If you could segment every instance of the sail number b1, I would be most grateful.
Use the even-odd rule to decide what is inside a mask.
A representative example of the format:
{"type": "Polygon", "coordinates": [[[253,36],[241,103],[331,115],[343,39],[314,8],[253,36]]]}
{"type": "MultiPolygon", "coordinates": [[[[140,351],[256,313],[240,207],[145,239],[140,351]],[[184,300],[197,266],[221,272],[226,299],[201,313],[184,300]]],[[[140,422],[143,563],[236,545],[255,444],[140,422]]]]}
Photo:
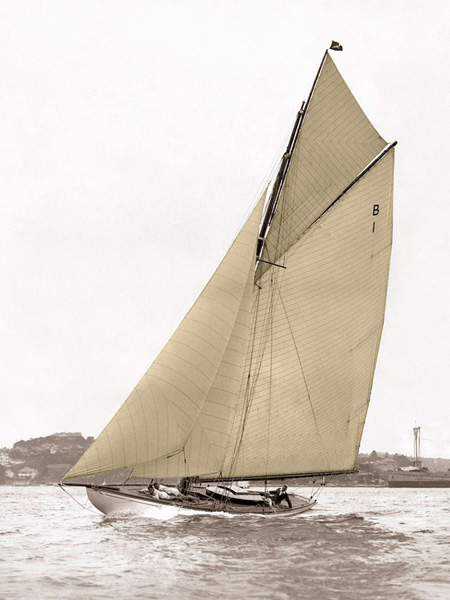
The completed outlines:
{"type": "MultiPolygon", "coordinates": [[[[373,216],[377,216],[378,215],[380,211],[380,207],[379,204],[374,204],[373,207],[373,216]]],[[[372,233],[376,232],[375,231],[375,226],[376,224],[374,220],[373,224],[372,233]]]]}

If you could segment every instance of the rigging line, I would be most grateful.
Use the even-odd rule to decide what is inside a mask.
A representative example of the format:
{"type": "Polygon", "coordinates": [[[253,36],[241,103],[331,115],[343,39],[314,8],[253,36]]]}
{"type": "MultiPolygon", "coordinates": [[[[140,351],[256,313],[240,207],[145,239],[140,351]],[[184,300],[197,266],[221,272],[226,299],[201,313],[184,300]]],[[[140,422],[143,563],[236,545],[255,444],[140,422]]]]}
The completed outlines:
{"type": "Polygon", "coordinates": [[[125,486],[129,480],[132,476],[132,475],[134,468],[130,468],[130,470],[127,477],[126,478],[122,485],[124,485],[125,486]]]}
{"type": "MultiPolygon", "coordinates": [[[[153,432],[156,439],[156,447],[159,454],[160,442],[160,426],[162,426],[158,418],[154,418],[155,426],[153,429],[153,432]]],[[[155,415],[159,414],[158,413],[157,408],[157,403],[155,395],[155,391],[150,382],[148,378],[145,379],[147,384],[150,391],[151,398],[153,402],[153,410],[155,415]]],[[[168,413],[168,410],[165,412],[168,413]]],[[[148,434],[148,429],[147,432],[148,434]]]]}
{"type": "Polygon", "coordinates": [[[259,262],[260,262],[271,265],[271,266],[275,266],[284,269],[286,269],[286,266],[281,265],[276,263],[267,261],[259,258],[258,261],[259,262]]]}
{"type": "Polygon", "coordinates": [[[318,486],[315,492],[312,491],[311,493],[310,500],[316,497],[316,501],[317,501],[323,490],[326,484],[326,481],[324,476],[322,479],[322,483],[318,486]]]}
{"type": "Polygon", "coordinates": [[[99,514],[98,512],[91,509],[86,506],[82,505],[76,498],[69,493],[61,483],[58,483],[59,487],[73,500],[83,509],[94,514],[98,516],[99,514]]]}
{"type": "MultiPolygon", "coordinates": [[[[245,428],[248,418],[256,390],[256,386],[264,357],[269,337],[271,335],[271,368],[272,370],[273,334],[274,302],[275,291],[277,284],[273,281],[277,279],[277,274],[273,273],[271,279],[271,285],[267,311],[263,323],[262,329],[267,332],[263,338],[259,348],[259,356],[257,369],[250,383],[251,366],[250,367],[245,390],[244,403],[238,438],[235,446],[232,463],[232,473],[236,469],[238,457],[240,453],[242,445],[245,428]]],[[[258,303],[255,318],[255,330],[257,322],[257,315],[259,311],[259,305],[260,291],[258,291],[258,303]]],[[[269,449],[267,444],[266,465],[266,476],[268,467],[268,453],[269,449]]],[[[251,355],[251,365],[253,363],[254,349],[253,344],[251,355]]],[[[268,426],[270,430],[270,404],[269,407],[269,417],[268,426]]],[[[269,389],[269,399],[272,393],[269,389]]],[[[254,341],[256,336],[252,336],[254,341]]]]}
{"type": "MultiPolygon", "coordinates": [[[[148,458],[149,454],[149,439],[150,439],[148,423],[147,418],[147,411],[145,410],[143,400],[140,394],[137,385],[135,389],[144,418],[146,435],[146,455],[148,458]]],[[[131,472],[130,475],[131,477],[131,472]]]]}
{"type": "Polygon", "coordinates": [[[257,188],[255,196],[250,204],[240,225],[237,230],[237,232],[234,237],[236,237],[246,220],[248,216],[256,205],[263,193],[265,187],[267,192],[272,184],[271,180],[275,175],[277,169],[277,165],[280,161],[282,157],[283,148],[285,148],[290,134],[287,132],[272,158],[269,168],[266,169],[266,173],[262,178],[257,188]]]}
{"type": "MultiPolygon", "coordinates": [[[[266,458],[266,477],[268,474],[269,459],[270,443],[270,433],[271,411],[272,389],[273,358],[273,296],[270,307],[271,311],[270,334],[270,358],[269,381],[269,397],[268,408],[267,431],[266,458]]],[[[274,279],[274,274],[272,274],[271,281],[272,288],[274,286],[273,277],[274,279]]]]}
{"type": "Polygon", "coordinates": [[[254,359],[256,337],[255,333],[258,322],[258,316],[260,308],[260,287],[258,286],[258,298],[256,306],[253,330],[253,343],[250,355],[250,364],[248,372],[244,397],[243,408],[241,415],[239,428],[231,462],[232,473],[236,470],[238,459],[242,446],[245,428],[248,418],[256,390],[256,386],[261,369],[269,337],[273,332],[274,304],[275,291],[278,291],[277,287],[278,273],[273,273],[271,278],[272,284],[270,288],[269,297],[265,314],[262,325],[262,331],[266,332],[258,346],[258,355],[256,368],[252,380],[250,376],[254,359]]]}
{"type": "MultiPolygon", "coordinates": [[[[241,421],[240,436],[236,445],[235,450],[236,463],[242,444],[245,428],[253,401],[259,376],[264,358],[269,336],[273,334],[274,303],[275,287],[273,283],[274,278],[277,279],[277,274],[272,274],[271,282],[272,284],[270,288],[267,312],[264,317],[262,329],[267,332],[259,346],[259,355],[257,368],[254,376],[252,382],[250,382],[250,373],[248,379],[248,384],[245,397],[247,399],[245,405],[241,421]]],[[[251,358],[253,362],[254,347],[253,345],[251,358]]],[[[254,324],[256,330],[257,317],[254,324]]],[[[256,336],[253,337],[255,341],[256,336]]],[[[258,310],[259,312],[259,303],[258,310]]]]}
{"type": "MultiPolygon", "coordinates": [[[[252,381],[250,381],[251,367],[250,366],[246,384],[246,389],[244,399],[244,403],[238,439],[234,451],[234,469],[236,467],[238,456],[240,452],[244,434],[245,427],[248,417],[256,389],[256,385],[261,368],[265,350],[267,344],[268,334],[267,334],[262,341],[263,341],[259,349],[259,363],[252,381]]],[[[270,325],[268,328],[267,324],[270,318],[272,302],[269,300],[269,314],[266,313],[265,319],[263,325],[264,330],[270,331],[270,325]]],[[[259,309],[259,302],[260,292],[258,292],[258,303],[255,318],[255,326],[253,338],[253,342],[257,341],[255,334],[259,309]]],[[[255,349],[253,343],[251,355],[251,365],[253,362],[253,358],[255,349]]],[[[271,295],[273,292],[271,289],[271,295]]]]}
{"type": "MultiPolygon", "coordinates": [[[[246,368],[247,362],[247,356],[249,356],[250,361],[248,365],[248,375],[245,384],[247,388],[252,366],[252,361],[255,338],[255,333],[261,288],[255,284],[257,289],[256,294],[256,300],[253,304],[252,314],[252,322],[250,326],[250,333],[248,339],[246,351],[246,357],[244,360],[243,375],[247,372],[246,368]],[[251,350],[250,348],[250,344],[252,341],[251,350]]],[[[222,462],[221,474],[223,472],[231,446],[231,441],[236,429],[239,432],[241,426],[237,424],[240,408],[239,401],[242,395],[242,387],[243,381],[241,380],[237,394],[236,403],[228,435],[222,462]]],[[[230,460],[230,473],[232,473],[233,465],[235,462],[235,454],[236,446],[234,447],[230,460]]],[[[244,393],[244,403],[245,401],[246,393],[244,393]]]]}
{"type": "Polygon", "coordinates": [[[247,378],[243,402],[242,411],[239,424],[237,437],[232,456],[230,464],[230,475],[233,479],[236,469],[238,460],[241,450],[245,426],[246,421],[248,416],[248,412],[251,404],[249,399],[250,395],[249,389],[250,385],[250,371],[247,378]]]}
{"type": "MultiPolygon", "coordinates": [[[[275,302],[275,293],[281,300],[281,282],[278,281],[278,273],[274,271],[271,276],[271,286],[268,323],[270,339],[270,359],[269,382],[269,396],[268,411],[267,434],[266,463],[266,476],[269,474],[268,471],[270,447],[271,413],[272,393],[273,369],[273,362],[274,342],[273,344],[274,328],[275,302]]],[[[284,273],[279,276],[283,279],[284,273]]],[[[284,209],[284,204],[283,202],[282,213],[284,209]]]]}
{"type": "MultiPolygon", "coordinates": [[[[233,474],[236,468],[243,441],[245,427],[259,373],[261,366],[261,362],[251,382],[251,375],[253,368],[253,363],[255,355],[256,331],[260,306],[261,289],[257,284],[258,291],[256,292],[257,296],[254,312],[251,337],[252,343],[250,350],[249,362],[246,381],[245,382],[245,390],[243,393],[242,411],[240,415],[240,422],[237,428],[237,434],[232,456],[230,463],[230,474],[233,474]]],[[[236,407],[236,411],[234,415],[233,424],[233,431],[238,414],[239,407],[236,407]]],[[[231,441],[231,434],[227,444],[229,448],[231,441]]],[[[240,390],[239,397],[241,397],[242,393],[240,390]]]]}
{"type": "Polygon", "coordinates": [[[185,451],[185,447],[184,446],[182,450],[184,461],[184,465],[185,477],[190,477],[190,473],[189,466],[187,460],[185,451]]]}
{"type": "Polygon", "coordinates": [[[247,378],[247,379],[242,410],[236,443],[233,451],[233,455],[231,463],[231,476],[234,477],[237,464],[242,448],[242,444],[246,425],[254,396],[256,384],[259,373],[259,368],[258,371],[251,382],[250,371],[247,378]]]}
{"type": "Polygon", "coordinates": [[[261,180],[256,193],[257,198],[260,198],[264,187],[270,188],[271,183],[273,183],[271,180],[276,176],[277,168],[283,155],[283,149],[286,153],[286,147],[290,134],[287,132],[278,147],[271,161],[270,166],[266,171],[266,173],[261,180]]]}
{"type": "Polygon", "coordinates": [[[310,393],[299,352],[289,318],[289,317],[282,297],[280,293],[280,301],[284,311],[289,329],[296,353],[298,361],[301,371],[303,379],[307,394],[308,399],[318,435],[322,448],[325,457],[328,465],[331,470],[330,463],[322,438],[318,425],[317,419],[312,402],[310,393]]]}
{"type": "MultiPolygon", "coordinates": [[[[198,419],[208,398],[208,396],[213,386],[220,369],[220,363],[214,373],[214,374],[208,382],[209,383],[208,392],[204,393],[204,397],[203,401],[198,410],[193,421],[193,424],[187,436],[184,444],[186,445],[193,433],[195,425],[198,421],[198,419]]],[[[237,321],[238,314],[237,312],[234,321],[227,339],[227,345],[232,337],[233,333],[233,329],[237,321]]],[[[242,307],[242,303],[244,302],[245,292],[244,292],[241,298],[240,307],[242,307]]],[[[233,425],[230,429],[230,436],[232,429],[233,425]]],[[[227,444],[227,450],[229,445],[227,444]]],[[[248,279],[246,284],[248,284],[248,279]]],[[[233,422],[234,425],[234,419],[233,422]]]]}

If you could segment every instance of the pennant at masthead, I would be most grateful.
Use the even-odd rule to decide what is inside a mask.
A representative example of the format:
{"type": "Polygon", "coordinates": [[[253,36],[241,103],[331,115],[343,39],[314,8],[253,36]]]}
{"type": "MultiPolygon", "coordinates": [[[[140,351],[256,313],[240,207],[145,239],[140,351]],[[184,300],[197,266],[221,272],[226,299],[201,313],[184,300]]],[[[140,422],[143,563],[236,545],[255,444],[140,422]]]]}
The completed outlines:
{"type": "Polygon", "coordinates": [[[343,46],[337,42],[336,41],[332,41],[330,48],[332,50],[339,51],[343,51],[343,46]]]}

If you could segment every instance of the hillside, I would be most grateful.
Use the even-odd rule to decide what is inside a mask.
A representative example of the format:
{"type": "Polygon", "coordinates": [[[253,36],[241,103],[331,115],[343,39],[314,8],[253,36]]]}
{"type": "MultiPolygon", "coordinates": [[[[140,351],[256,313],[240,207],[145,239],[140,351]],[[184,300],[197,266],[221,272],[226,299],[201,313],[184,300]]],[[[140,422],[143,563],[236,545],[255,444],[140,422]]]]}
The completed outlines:
{"type": "Polygon", "coordinates": [[[84,438],[81,433],[56,433],[45,437],[35,438],[28,440],[21,440],[15,443],[12,449],[3,448],[0,452],[0,483],[7,484],[35,484],[54,483],[58,482],[91,444],[95,438],[91,437],[84,438]]]}
{"type": "MultiPolygon", "coordinates": [[[[85,438],[80,432],[70,433],[64,432],[27,440],[21,440],[15,443],[12,449],[4,448],[0,450],[0,484],[18,485],[58,483],[94,440],[93,436],[85,438]]],[[[359,454],[357,462],[357,472],[345,475],[332,476],[328,478],[328,485],[343,485],[352,486],[356,485],[379,486],[387,485],[387,472],[411,465],[411,459],[403,455],[373,452],[369,454],[359,454]]],[[[439,471],[448,471],[450,467],[450,460],[437,458],[423,458],[423,466],[432,472],[439,471]]],[[[300,485],[310,485],[311,479],[296,479],[295,484],[300,485]]]]}

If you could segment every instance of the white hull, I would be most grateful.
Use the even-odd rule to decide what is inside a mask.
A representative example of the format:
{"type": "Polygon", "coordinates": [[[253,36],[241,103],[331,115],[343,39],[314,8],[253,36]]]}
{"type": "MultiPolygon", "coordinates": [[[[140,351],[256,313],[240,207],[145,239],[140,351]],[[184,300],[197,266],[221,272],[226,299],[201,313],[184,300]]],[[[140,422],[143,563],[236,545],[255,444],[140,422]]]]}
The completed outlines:
{"type": "Polygon", "coordinates": [[[166,501],[160,501],[145,497],[140,497],[111,489],[88,488],[86,489],[89,500],[95,508],[107,516],[122,514],[130,514],[160,519],[168,519],[176,515],[221,514],[257,514],[267,516],[293,516],[304,512],[310,509],[315,505],[316,501],[293,496],[294,508],[290,509],[283,509],[272,512],[261,507],[244,507],[237,505],[231,510],[226,509],[213,509],[211,505],[199,506],[183,506],[166,501]]]}

